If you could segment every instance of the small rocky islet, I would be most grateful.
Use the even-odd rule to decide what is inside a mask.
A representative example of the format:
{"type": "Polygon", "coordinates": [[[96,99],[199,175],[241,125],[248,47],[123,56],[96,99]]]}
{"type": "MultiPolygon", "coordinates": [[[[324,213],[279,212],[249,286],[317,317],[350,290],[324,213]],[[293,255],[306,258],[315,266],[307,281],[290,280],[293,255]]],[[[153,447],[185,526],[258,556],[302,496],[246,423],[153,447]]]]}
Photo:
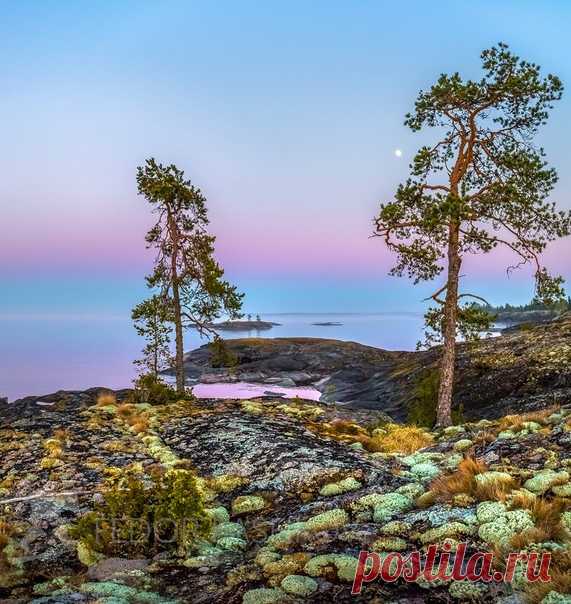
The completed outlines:
{"type": "MultiPolygon", "coordinates": [[[[565,316],[559,321],[460,348],[459,393],[470,385],[490,383],[482,397],[504,392],[497,380],[510,378],[513,397],[502,396],[500,409],[484,404],[478,417],[475,394],[460,424],[436,431],[397,422],[384,406],[263,398],[245,400],[184,399],[161,405],[138,401],[130,390],[63,391],[0,405],[0,601],[45,604],[91,602],[106,604],[217,602],[256,604],[307,602],[482,602],[563,604],[569,601],[571,562],[571,402],[568,398],[571,321],[565,316]],[[367,583],[359,597],[350,595],[359,550],[379,553],[425,551],[432,544],[454,546],[462,541],[470,552],[494,550],[499,568],[510,550],[552,553],[552,583],[528,583],[517,573],[513,584],[456,581],[367,583]],[[109,539],[109,518],[178,519],[182,513],[190,522],[171,539],[109,539]]],[[[392,405],[402,416],[414,382],[407,374],[430,368],[431,353],[378,353],[370,362],[383,358],[392,366],[392,380],[402,388],[392,405]]],[[[124,523],[114,528],[124,538],[124,523]]]]}

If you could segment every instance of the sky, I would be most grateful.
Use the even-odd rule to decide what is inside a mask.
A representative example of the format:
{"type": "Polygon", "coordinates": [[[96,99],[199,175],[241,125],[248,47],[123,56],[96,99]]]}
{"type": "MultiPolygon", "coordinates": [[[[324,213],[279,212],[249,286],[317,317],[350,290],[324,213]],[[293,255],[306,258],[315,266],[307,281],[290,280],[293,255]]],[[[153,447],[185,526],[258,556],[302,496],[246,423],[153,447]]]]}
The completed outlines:
{"type": "MultiPolygon", "coordinates": [[[[151,156],[164,163],[176,163],[208,197],[212,231],[217,237],[217,254],[230,280],[244,292],[246,312],[362,312],[420,309],[432,287],[386,276],[393,261],[379,239],[371,238],[372,222],[380,202],[391,198],[417,148],[434,140],[431,133],[412,133],[402,124],[420,88],[428,88],[441,72],[459,71],[464,77],[479,77],[479,51],[500,41],[508,42],[514,51],[571,84],[571,54],[566,26],[571,17],[571,3],[563,1],[378,1],[252,2],[155,0],[82,2],[25,0],[0,4],[1,142],[0,315],[124,315],[146,294],[143,278],[153,263],[142,238],[151,221],[148,205],[136,192],[135,169],[151,156]]],[[[529,271],[507,278],[504,270],[511,258],[505,253],[467,260],[464,270],[466,286],[496,303],[528,301],[534,292],[529,271]]],[[[571,154],[571,94],[565,94],[538,139],[561,177],[552,198],[563,208],[571,208],[571,154]]],[[[546,265],[571,280],[570,239],[554,244],[545,256],[546,265]]]]}

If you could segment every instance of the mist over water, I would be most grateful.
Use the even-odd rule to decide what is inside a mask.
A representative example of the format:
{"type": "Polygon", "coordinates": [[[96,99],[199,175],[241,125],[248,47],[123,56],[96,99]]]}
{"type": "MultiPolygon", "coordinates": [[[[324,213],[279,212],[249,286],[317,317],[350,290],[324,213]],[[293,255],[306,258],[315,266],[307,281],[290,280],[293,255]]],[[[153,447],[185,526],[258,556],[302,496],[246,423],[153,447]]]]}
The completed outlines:
{"type": "MultiPolygon", "coordinates": [[[[8,396],[9,400],[31,395],[42,395],[62,389],[85,389],[91,387],[125,388],[131,386],[135,371],[132,361],[139,356],[144,341],[136,335],[130,320],[112,316],[104,317],[12,316],[0,319],[0,396],[8,396]]],[[[259,331],[227,331],[220,334],[225,338],[262,337],[267,338],[295,336],[340,339],[392,350],[413,350],[422,334],[423,315],[412,313],[345,314],[293,313],[289,314],[263,314],[261,319],[281,324],[269,330],[259,331]],[[325,322],[341,323],[341,325],[319,326],[312,324],[325,322]]],[[[190,350],[206,343],[194,330],[188,329],[185,338],[185,349],[190,350]]]]}

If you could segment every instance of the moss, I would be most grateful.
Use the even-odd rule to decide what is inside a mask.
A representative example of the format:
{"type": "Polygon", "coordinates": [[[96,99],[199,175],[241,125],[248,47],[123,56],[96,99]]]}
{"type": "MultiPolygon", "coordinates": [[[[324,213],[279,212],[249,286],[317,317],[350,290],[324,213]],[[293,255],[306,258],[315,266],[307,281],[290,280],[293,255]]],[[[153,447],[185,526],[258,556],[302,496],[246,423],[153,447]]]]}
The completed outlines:
{"type": "Polygon", "coordinates": [[[261,403],[247,400],[241,402],[241,409],[245,412],[250,413],[254,415],[261,415],[263,412],[263,406],[261,403]]]}
{"type": "Polygon", "coordinates": [[[103,559],[104,555],[93,550],[87,543],[83,541],[79,541],[76,546],[78,559],[84,565],[89,567],[97,563],[103,559]]]}
{"type": "Polygon", "coordinates": [[[415,465],[419,464],[442,461],[445,457],[444,454],[436,452],[417,452],[401,458],[400,461],[405,465],[411,467],[415,465]]]}
{"type": "Polygon", "coordinates": [[[569,473],[565,471],[558,472],[550,469],[546,469],[541,471],[524,483],[525,488],[537,494],[543,494],[552,487],[561,485],[568,482],[570,477],[569,473]]]}
{"type": "Polygon", "coordinates": [[[285,594],[281,589],[275,588],[261,588],[249,590],[243,594],[242,604],[273,604],[281,602],[286,598],[285,594]]]}
{"type": "Polygon", "coordinates": [[[409,534],[411,530],[412,526],[410,523],[402,521],[394,521],[390,522],[381,527],[381,533],[385,535],[389,535],[404,536],[409,534]]]}
{"type": "Polygon", "coordinates": [[[315,420],[325,414],[324,410],[316,406],[297,406],[284,404],[275,406],[275,410],[300,419],[311,419],[315,420]]]}
{"type": "Polygon", "coordinates": [[[497,516],[494,520],[480,525],[478,532],[480,538],[489,544],[497,544],[503,547],[508,546],[512,537],[525,530],[534,527],[534,523],[529,511],[525,510],[513,510],[497,516]]]}
{"type": "Polygon", "coordinates": [[[247,546],[247,542],[242,539],[234,537],[223,537],[216,542],[217,547],[219,547],[225,550],[234,551],[240,551],[245,550],[247,546]]]}
{"type": "Polygon", "coordinates": [[[430,529],[421,534],[419,538],[423,545],[440,542],[447,538],[454,538],[465,535],[471,535],[475,533],[475,528],[459,522],[449,522],[441,526],[430,529]]]}
{"type": "Polygon", "coordinates": [[[309,596],[318,589],[318,583],[312,578],[300,575],[288,575],[281,581],[281,587],[286,593],[304,598],[309,596]]]}
{"type": "Polygon", "coordinates": [[[541,600],[541,604],[571,604],[571,594],[563,594],[553,590],[548,593],[546,597],[541,600]]]}
{"type": "Polygon", "coordinates": [[[172,468],[180,462],[179,457],[166,446],[158,436],[154,435],[147,435],[142,437],[142,441],[145,445],[150,456],[152,457],[168,468],[172,468]]]}
{"type": "Polygon", "coordinates": [[[468,449],[473,446],[473,441],[469,439],[461,439],[454,443],[453,447],[454,451],[464,451],[468,449]]]}
{"type": "Polygon", "coordinates": [[[454,581],[450,584],[449,593],[453,598],[464,601],[478,601],[482,599],[487,590],[485,586],[481,584],[468,581],[454,581]]]}
{"type": "Polygon", "coordinates": [[[420,485],[417,483],[409,483],[396,489],[396,493],[402,494],[412,499],[416,499],[416,498],[421,496],[425,491],[422,485],[420,485]]]}
{"type": "Polygon", "coordinates": [[[483,485],[500,484],[504,484],[509,485],[513,484],[514,480],[512,476],[509,473],[497,471],[488,471],[480,474],[475,475],[474,478],[477,484],[483,485]]]}
{"type": "Polygon", "coordinates": [[[122,584],[108,581],[93,583],[84,583],[80,588],[83,593],[93,596],[107,602],[124,602],[140,604],[176,604],[176,600],[166,600],[157,593],[145,591],[139,591],[132,587],[122,584]]]}
{"type": "Polygon", "coordinates": [[[211,519],[214,524],[218,524],[222,523],[229,522],[230,516],[226,508],[222,506],[217,507],[205,509],[205,512],[210,519],[211,519]]]}
{"type": "Polygon", "coordinates": [[[566,528],[570,531],[571,531],[571,511],[566,511],[568,512],[563,512],[561,515],[561,519],[566,528]]]}
{"type": "Polygon", "coordinates": [[[426,462],[413,465],[409,471],[412,476],[422,482],[427,482],[431,480],[437,476],[440,472],[439,468],[431,462],[426,462]]]}
{"type": "Polygon", "coordinates": [[[358,564],[358,559],[352,556],[343,554],[327,554],[315,556],[307,563],[304,568],[305,573],[313,577],[327,575],[327,569],[332,567],[336,569],[338,579],[342,581],[353,582],[358,564]]]}
{"type": "Polygon", "coordinates": [[[305,524],[305,529],[314,532],[329,530],[340,528],[347,524],[349,520],[348,514],[342,509],[336,508],[309,518],[305,524]]]}
{"type": "Polygon", "coordinates": [[[216,540],[226,537],[243,538],[245,531],[244,527],[238,523],[228,522],[224,522],[214,527],[213,532],[213,538],[216,540]]]}
{"type": "Polygon", "coordinates": [[[279,582],[287,575],[296,574],[301,571],[312,556],[309,553],[301,552],[284,555],[283,558],[269,562],[263,566],[264,576],[272,578],[277,577],[277,581],[279,582]]]}
{"type": "Polygon", "coordinates": [[[503,516],[506,511],[506,506],[499,502],[482,502],[477,507],[476,514],[478,522],[482,524],[485,523],[492,522],[499,516],[503,516]]]}
{"type": "Polygon", "coordinates": [[[320,489],[319,494],[322,496],[333,496],[348,492],[357,490],[363,486],[359,481],[352,477],[349,477],[336,483],[329,483],[325,485],[320,489]]]}
{"type": "Polygon", "coordinates": [[[255,561],[257,565],[262,567],[273,562],[280,560],[281,556],[267,547],[263,547],[256,553],[255,561]]]}
{"type": "Polygon", "coordinates": [[[390,552],[395,551],[402,551],[406,550],[408,546],[407,541],[401,538],[397,537],[381,537],[375,541],[372,545],[372,551],[388,551],[390,552]]]}
{"type": "Polygon", "coordinates": [[[262,510],[266,505],[264,498],[259,496],[240,496],[235,499],[232,503],[232,514],[244,514],[262,510]]]}
{"type": "Polygon", "coordinates": [[[359,512],[373,507],[373,519],[375,522],[384,523],[391,519],[396,513],[407,511],[413,507],[413,499],[403,494],[395,492],[382,494],[374,493],[362,497],[353,504],[355,511],[359,512]]]}
{"type": "Polygon", "coordinates": [[[231,474],[224,474],[211,478],[208,485],[217,493],[228,493],[248,483],[247,479],[243,477],[231,474]]]}
{"type": "Polygon", "coordinates": [[[277,533],[270,536],[267,541],[268,547],[273,548],[280,549],[288,547],[293,540],[301,533],[306,530],[306,523],[302,522],[289,525],[277,533]]]}

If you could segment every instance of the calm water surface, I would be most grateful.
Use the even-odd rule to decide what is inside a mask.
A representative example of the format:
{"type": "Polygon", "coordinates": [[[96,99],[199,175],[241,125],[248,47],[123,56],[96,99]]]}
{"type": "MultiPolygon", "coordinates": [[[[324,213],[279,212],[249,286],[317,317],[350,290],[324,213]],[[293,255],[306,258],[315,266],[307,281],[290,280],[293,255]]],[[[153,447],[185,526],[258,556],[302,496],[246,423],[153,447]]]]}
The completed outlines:
{"type": "MultiPolygon", "coordinates": [[[[95,386],[115,388],[129,387],[135,374],[132,362],[138,356],[143,343],[135,333],[129,320],[113,317],[62,318],[58,317],[0,317],[0,396],[8,396],[9,401],[22,396],[46,394],[61,389],[83,389],[95,386]]],[[[282,324],[266,331],[224,332],[224,338],[257,337],[284,337],[301,336],[340,339],[393,350],[413,350],[421,336],[423,319],[420,314],[381,313],[377,314],[266,314],[261,319],[282,324]],[[340,326],[315,326],[315,322],[339,322],[340,326]]],[[[186,336],[186,349],[190,350],[206,343],[192,330],[188,330],[186,336]]],[[[275,391],[274,386],[266,388],[275,391]]]]}

